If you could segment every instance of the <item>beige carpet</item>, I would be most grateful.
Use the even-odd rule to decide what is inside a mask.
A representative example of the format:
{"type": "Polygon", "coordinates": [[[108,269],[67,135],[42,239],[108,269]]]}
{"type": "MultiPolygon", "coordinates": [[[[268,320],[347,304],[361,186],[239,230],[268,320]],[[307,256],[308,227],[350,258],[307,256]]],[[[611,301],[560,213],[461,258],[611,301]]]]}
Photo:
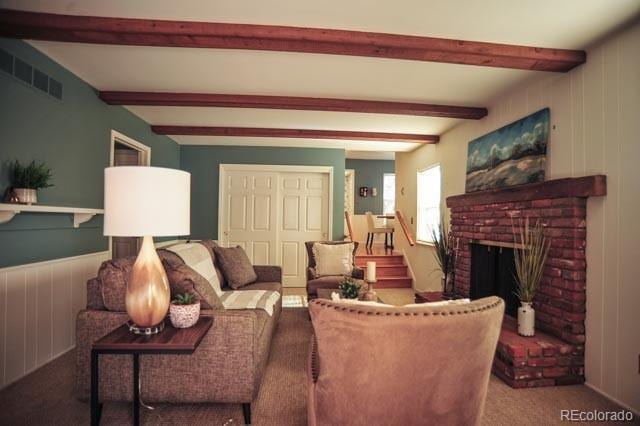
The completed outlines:
{"type": "MultiPolygon", "coordinates": [[[[306,398],[305,377],[306,355],[311,329],[306,309],[285,309],[275,337],[269,362],[257,400],[253,403],[253,420],[256,425],[306,425],[306,398]]],[[[47,424],[64,425],[80,425],[89,423],[89,406],[76,400],[72,397],[74,355],[71,351],[20,381],[0,392],[0,425],[43,425],[47,424]]],[[[498,379],[492,377],[483,425],[551,425],[560,423],[560,409],[603,410],[615,410],[619,407],[585,386],[575,386],[514,390],[504,384],[498,379]]],[[[242,414],[240,405],[206,404],[192,405],[159,405],[154,411],[142,410],[143,424],[242,425],[242,414]]],[[[130,423],[130,408],[128,404],[105,404],[102,420],[103,425],[130,423]]]]}

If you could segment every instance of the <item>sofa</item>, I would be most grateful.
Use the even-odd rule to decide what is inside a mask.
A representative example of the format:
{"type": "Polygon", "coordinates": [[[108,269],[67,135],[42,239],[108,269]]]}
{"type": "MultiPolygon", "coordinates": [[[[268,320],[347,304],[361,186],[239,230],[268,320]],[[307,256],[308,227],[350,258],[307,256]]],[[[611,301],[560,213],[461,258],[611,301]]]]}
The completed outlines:
{"type": "MultiPolygon", "coordinates": [[[[147,402],[192,403],[242,403],[246,421],[250,423],[250,404],[256,396],[265,370],[272,338],[277,326],[282,307],[281,297],[274,308],[273,316],[269,316],[265,310],[257,309],[229,310],[222,307],[201,310],[201,315],[213,317],[213,325],[194,353],[190,355],[145,355],[140,358],[141,397],[147,402]]],[[[126,258],[111,262],[110,268],[116,272],[109,275],[105,283],[98,277],[89,280],[87,284],[87,308],[78,313],[76,327],[76,353],[75,392],[78,399],[88,400],[90,396],[90,353],[92,343],[129,319],[125,310],[108,309],[115,299],[125,296],[127,272],[136,258],[126,258]]],[[[99,393],[102,401],[132,401],[132,360],[130,355],[105,355],[100,357],[100,384],[99,393]]],[[[282,272],[280,266],[253,266],[258,280],[239,290],[273,290],[281,293],[282,272]]],[[[157,250],[163,264],[181,262],[181,258],[166,250],[157,250]]],[[[229,289],[223,275],[219,273],[223,290],[229,289]]],[[[214,250],[209,251],[215,265],[214,250]]]]}
{"type": "Polygon", "coordinates": [[[504,304],[502,299],[494,296],[467,303],[410,305],[400,307],[377,305],[336,303],[328,300],[317,299],[308,303],[314,330],[308,362],[307,378],[308,386],[308,425],[354,425],[480,425],[495,352],[503,318],[504,304]]]}
{"type": "Polygon", "coordinates": [[[355,259],[358,246],[358,242],[344,241],[309,241],[305,243],[308,256],[308,262],[306,286],[309,301],[318,297],[317,290],[321,288],[326,289],[337,289],[340,283],[345,277],[341,275],[331,276],[317,276],[315,269],[316,265],[316,261],[312,246],[316,243],[332,245],[341,244],[354,244],[353,255],[353,268],[350,278],[362,280],[364,277],[364,270],[355,265],[355,259]]]}

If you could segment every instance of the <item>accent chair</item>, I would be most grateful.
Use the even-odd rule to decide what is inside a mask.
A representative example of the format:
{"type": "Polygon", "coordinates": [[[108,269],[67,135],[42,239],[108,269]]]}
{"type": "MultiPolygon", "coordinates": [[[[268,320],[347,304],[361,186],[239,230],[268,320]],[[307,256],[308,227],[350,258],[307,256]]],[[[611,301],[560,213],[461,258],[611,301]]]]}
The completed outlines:
{"type": "Polygon", "coordinates": [[[338,303],[322,299],[313,300],[308,304],[314,329],[308,365],[308,425],[347,425],[479,425],[482,417],[492,365],[504,312],[504,301],[497,297],[488,297],[464,304],[388,306],[338,303]]]}
{"type": "Polygon", "coordinates": [[[345,277],[341,275],[321,276],[317,276],[315,269],[316,265],[316,261],[312,246],[316,243],[327,244],[354,244],[353,257],[353,267],[351,275],[351,278],[363,280],[364,278],[364,270],[355,265],[355,257],[358,246],[358,242],[346,241],[309,241],[305,243],[308,256],[307,279],[307,286],[306,284],[308,298],[309,300],[317,298],[317,290],[320,288],[333,289],[337,289],[339,284],[345,277]]]}

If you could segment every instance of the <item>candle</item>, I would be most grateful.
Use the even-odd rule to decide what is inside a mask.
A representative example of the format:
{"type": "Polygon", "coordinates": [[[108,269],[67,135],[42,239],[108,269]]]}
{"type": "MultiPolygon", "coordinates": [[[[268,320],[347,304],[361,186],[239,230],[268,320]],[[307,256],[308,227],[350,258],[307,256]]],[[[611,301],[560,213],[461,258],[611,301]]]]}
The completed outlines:
{"type": "Polygon", "coordinates": [[[366,263],[367,267],[367,272],[366,277],[367,281],[371,282],[375,282],[376,280],[376,262],[370,261],[366,263]]]}

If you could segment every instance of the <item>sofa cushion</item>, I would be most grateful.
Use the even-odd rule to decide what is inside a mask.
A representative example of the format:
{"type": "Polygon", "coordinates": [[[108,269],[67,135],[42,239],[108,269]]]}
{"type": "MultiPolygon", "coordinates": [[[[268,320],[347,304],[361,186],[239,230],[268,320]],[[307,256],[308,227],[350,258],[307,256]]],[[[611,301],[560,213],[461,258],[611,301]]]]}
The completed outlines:
{"type": "Polygon", "coordinates": [[[276,291],[282,294],[282,287],[281,283],[277,282],[255,282],[246,285],[239,289],[239,291],[248,290],[261,290],[276,291]]]}
{"type": "Polygon", "coordinates": [[[315,268],[316,264],[314,256],[313,249],[314,244],[320,243],[328,245],[353,244],[353,257],[355,260],[355,257],[358,245],[358,242],[344,241],[306,241],[305,244],[308,256],[308,267],[315,268]]]}
{"type": "Polygon", "coordinates": [[[331,244],[315,243],[313,246],[313,252],[316,265],[314,269],[317,276],[350,275],[353,269],[353,244],[331,244]]]}
{"type": "Polygon", "coordinates": [[[127,284],[136,257],[128,257],[119,259],[109,260],[102,263],[98,273],[98,277],[101,283],[101,290],[103,302],[107,310],[111,311],[122,312],[126,311],[125,301],[127,284]]]}
{"type": "Polygon", "coordinates": [[[239,246],[231,248],[215,247],[214,251],[217,263],[231,288],[238,289],[257,280],[257,276],[249,259],[242,247],[239,246]]]}

